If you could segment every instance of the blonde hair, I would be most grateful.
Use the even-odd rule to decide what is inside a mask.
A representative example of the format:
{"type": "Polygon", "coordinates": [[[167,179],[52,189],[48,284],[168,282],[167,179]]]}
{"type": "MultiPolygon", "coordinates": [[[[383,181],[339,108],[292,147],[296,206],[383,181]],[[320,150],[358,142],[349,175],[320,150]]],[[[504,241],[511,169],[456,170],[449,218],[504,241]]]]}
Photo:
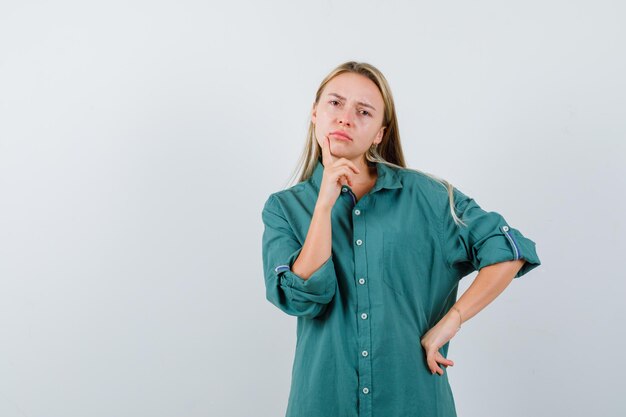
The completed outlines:
{"type": "MultiPolygon", "coordinates": [[[[318,104],[322,92],[330,80],[343,73],[354,73],[362,75],[368,78],[378,87],[384,102],[384,112],[382,124],[385,128],[382,141],[376,146],[371,146],[365,154],[366,162],[373,164],[379,162],[391,167],[406,169],[425,175],[435,180],[447,190],[451,214],[456,224],[465,224],[456,214],[454,207],[454,186],[446,180],[428,172],[406,167],[401,145],[397,119],[393,97],[387,81],[383,74],[371,64],[362,62],[348,61],[336,67],[324,78],[317,90],[315,97],[315,104],[318,104]]],[[[305,181],[310,178],[321,155],[321,148],[316,140],[315,131],[315,126],[311,120],[308,129],[306,143],[296,168],[295,172],[301,171],[298,182],[305,181]]]]}

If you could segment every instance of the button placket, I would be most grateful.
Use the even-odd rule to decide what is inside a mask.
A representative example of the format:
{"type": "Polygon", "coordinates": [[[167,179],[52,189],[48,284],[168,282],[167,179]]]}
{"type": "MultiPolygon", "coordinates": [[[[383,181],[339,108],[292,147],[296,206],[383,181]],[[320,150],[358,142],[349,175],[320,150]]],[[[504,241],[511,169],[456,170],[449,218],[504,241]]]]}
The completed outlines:
{"type": "Polygon", "coordinates": [[[349,196],[351,200],[352,206],[356,205],[357,201],[356,200],[356,196],[352,191],[347,185],[343,185],[341,189],[342,193],[347,193],[349,196]]]}
{"type": "MultiPolygon", "coordinates": [[[[359,277],[357,281],[360,285],[356,285],[357,303],[356,310],[360,318],[357,322],[357,333],[360,358],[358,362],[358,383],[362,393],[362,397],[359,402],[359,417],[371,417],[371,411],[372,407],[370,394],[371,387],[372,375],[371,354],[371,321],[368,314],[370,303],[369,286],[365,285],[368,272],[367,267],[367,245],[365,244],[366,230],[366,219],[365,210],[361,207],[356,209],[353,204],[353,227],[355,276],[359,277]]],[[[360,206],[363,201],[359,201],[360,206]]]]}

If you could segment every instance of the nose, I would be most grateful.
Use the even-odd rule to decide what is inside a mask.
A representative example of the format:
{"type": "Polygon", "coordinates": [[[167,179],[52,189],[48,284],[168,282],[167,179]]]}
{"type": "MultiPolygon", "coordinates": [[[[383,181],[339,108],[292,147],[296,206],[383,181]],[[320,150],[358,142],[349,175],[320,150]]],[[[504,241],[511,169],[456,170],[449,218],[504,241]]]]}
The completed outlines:
{"type": "Polygon", "coordinates": [[[346,125],[350,126],[352,124],[350,114],[351,116],[351,109],[348,108],[348,109],[343,112],[343,114],[340,114],[338,118],[338,123],[341,125],[346,125]]]}

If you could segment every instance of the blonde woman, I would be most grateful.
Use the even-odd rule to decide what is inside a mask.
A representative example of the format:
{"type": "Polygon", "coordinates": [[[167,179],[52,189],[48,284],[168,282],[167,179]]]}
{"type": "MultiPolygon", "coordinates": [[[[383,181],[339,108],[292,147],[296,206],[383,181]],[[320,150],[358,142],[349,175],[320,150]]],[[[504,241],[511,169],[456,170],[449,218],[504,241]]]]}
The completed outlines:
{"type": "Polygon", "coordinates": [[[358,416],[365,417],[456,417],[456,407],[445,369],[455,363],[446,357],[450,341],[465,322],[496,298],[512,281],[540,265],[534,242],[513,227],[497,212],[483,210],[477,202],[443,179],[405,166],[393,98],[384,74],[368,63],[347,62],[337,67],[323,81],[316,92],[298,184],[270,195],[261,211],[264,224],[262,253],[267,300],[287,314],[297,316],[297,341],[286,417],[358,416]],[[457,301],[458,280],[474,271],[480,271],[470,286],[457,301]]]}

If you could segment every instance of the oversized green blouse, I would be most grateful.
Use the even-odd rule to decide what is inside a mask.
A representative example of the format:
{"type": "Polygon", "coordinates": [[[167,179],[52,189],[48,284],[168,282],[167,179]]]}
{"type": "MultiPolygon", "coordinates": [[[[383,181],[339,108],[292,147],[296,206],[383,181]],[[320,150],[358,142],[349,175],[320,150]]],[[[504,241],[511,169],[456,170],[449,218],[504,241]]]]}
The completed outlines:
{"type": "MultiPolygon", "coordinates": [[[[526,259],[516,278],[541,265],[533,242],[509,224],[500,213],[484,211],[476,201],[455,188],[454,193],[457,214],[468,226],[456,226],[451,216],[447,191],[438,181],[416,171],[396,168],[382,163],[376,163],[378,177],[374,187],[358,201],[349,186],[344,186],[332,210],[332,255],[306,281],[291,271],[291,267],[302,249],[317,199],[324,168],[319,159],[312,177],[289,188],[270,194],[262,210],[264,229],[262,240],[262,256],[267,300],[287,314],[297,317],[297,338],[286,417],[455,417],[456,409],[447,374],[432,374],[428,368],[420,341],[422,336],[444,316],[456,301],[459,280],[470,273],[495,263],[519,259],[526,259]]],[[[449,342],[439,350],[446,358],[449,342]]]]}

